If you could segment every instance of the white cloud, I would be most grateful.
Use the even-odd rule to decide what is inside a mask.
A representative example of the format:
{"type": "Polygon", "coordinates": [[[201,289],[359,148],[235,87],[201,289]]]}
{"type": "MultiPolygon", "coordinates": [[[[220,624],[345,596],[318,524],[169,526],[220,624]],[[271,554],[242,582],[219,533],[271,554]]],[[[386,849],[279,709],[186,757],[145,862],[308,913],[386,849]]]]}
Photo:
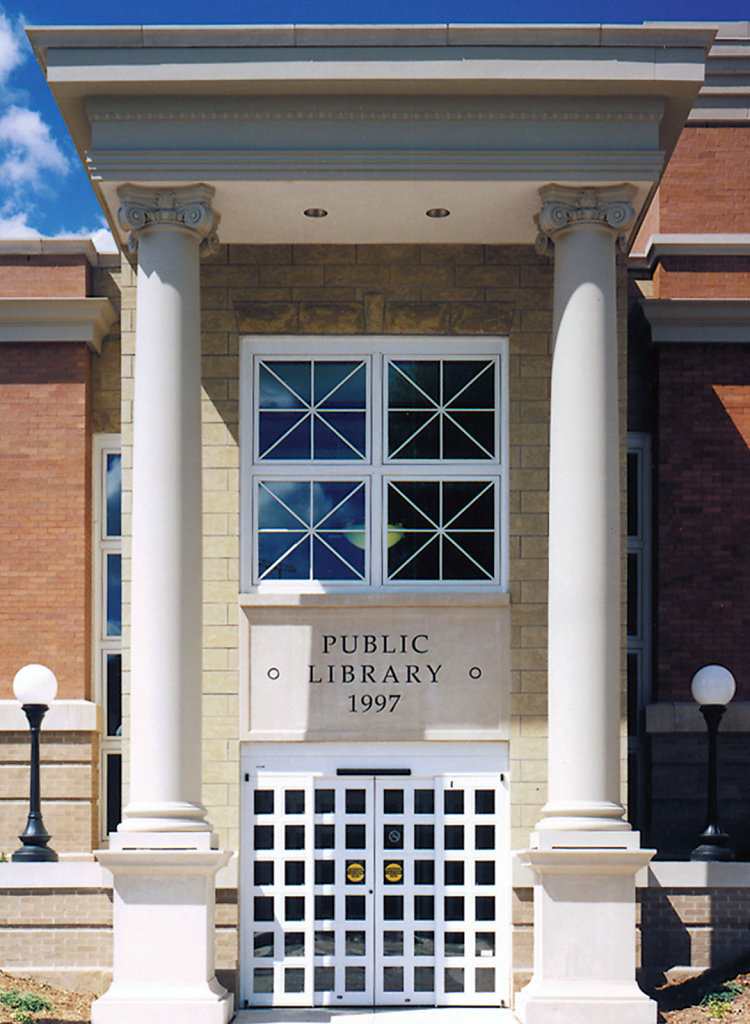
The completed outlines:
{"type": "Polygon", "coordinates": [[[14,27],[2,9],[0,9],[0,83],[4,82],[17,65],[25,59],[25,53],[23,47],[23,36],[19,27],[14,27]]]}
{"type": "Polygon", "coordinates": [[[28,224],[27,213],[23,212],[18,212],[14,213],[3,209],[0,213],[0,239],[10,239],[14,240],[25,239],[33,239],[41,237],[40,233],[28,224]]]}
{"type": "Polygon", "coordinates": [[[43,172],[67,173],[70,168],[69,162],[52,136],[48,127],[37,112],[23,107],[12,105],[0,120],[0,145],[5,151],[0,168],[0,173],[11,187],[23,185],[38,185],[43,172]]]}

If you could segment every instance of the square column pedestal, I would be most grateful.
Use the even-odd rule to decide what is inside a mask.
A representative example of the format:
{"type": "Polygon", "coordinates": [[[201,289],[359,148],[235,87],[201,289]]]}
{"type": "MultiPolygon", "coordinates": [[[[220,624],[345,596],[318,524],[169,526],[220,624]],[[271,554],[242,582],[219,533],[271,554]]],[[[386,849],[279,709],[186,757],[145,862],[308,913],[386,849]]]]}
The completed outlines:
{"type": "Polygon", "coordinates": [[[210,849],[211,833],[173,833],[137,834],[124,832],[111,837],[115,849],[96,851],[99,862],[113,874],[114,906],[114,952],[113,981],[109,989],[92,1005],[92,1024],[140,1024],[151,1021],[161,1024],[226,1024],[234,1014],[233,996],[218,984],[215,973],[215,873],[229,861],[230,853],[210,849]]]}
{"type": "Polygon", "coordinates": [[[516,997],[516,1013],[524,1024],[636,1024],[656,1024],[657,1005],[640,990],[635,982],[636,942],[635,874],[648,864],[655,851],[640,849],[638,832],[586,832],[540,831],[532,836],[533,848],[521,853],[521,861],[534,870],[534,974],[532,980],[516,997]]]}

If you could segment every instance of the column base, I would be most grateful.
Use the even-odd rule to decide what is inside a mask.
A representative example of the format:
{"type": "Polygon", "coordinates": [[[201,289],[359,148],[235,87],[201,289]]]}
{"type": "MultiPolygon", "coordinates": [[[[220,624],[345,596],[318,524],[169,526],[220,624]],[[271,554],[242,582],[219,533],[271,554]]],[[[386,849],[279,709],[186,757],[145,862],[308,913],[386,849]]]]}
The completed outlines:
{"type": "Polygon", "coordinates": [[[203,849],[186,848],[185,835],[147,836],[155,845],[146,849],[143,834],[137,847],[96,852],[98,861],[113,874],[114,904],[113,932],[114,942],[113,984],[92,1006],[92,1024],[141,1024],[145,1021],[157,1021],[161,1024],[227,1024],[234,1012],[234,999],[215,978],[215,873],[229,861],[229,853],[209,849],[210,833],[201,835],[203,849]]]}
{"type": "Polygon", "coordinates": [[[597,984],[592,984],[586,994],[573,994],[566,990],[550,991],[543,993],[530,992],[531,984],[519,994],[516,1003],[516,1013],[523,1024],[600,1024],[605,1021],[609,1024],[657,1024],[657,1005],[633,984],[629,992],[603,985],[600,992],[596,992],[597,984]]]}
{"type": "Polygon", "coordinates": [[[109,990],[91,1005],[91,1024],[141,1024],[145,1021],[153,1021],[159,1024],[228,1024],[234,1014],[234,997],[219,986],[217,991],[213,991],[208,985],[204,991],[189,992],[183,987],[177,992],[166,992],[156,985],[152,991],[145,986],[135,994],[127,986],[121,986],[114,982],[109,990]]]}
{"type": "Polygon", "coordinates": [[[545,831],[533,835],[534,848],[524,852],[520,858],[534,869],[534,975],[531,982],[517,996],[515,1010],[523,1024],[654,1024],[657,1019],[657,1005],[640,991],[635,981],[636,916],[635,911],[635,873],[647,865],[655,851],[641,850],[637,832],[560,832],[545,831]]]}

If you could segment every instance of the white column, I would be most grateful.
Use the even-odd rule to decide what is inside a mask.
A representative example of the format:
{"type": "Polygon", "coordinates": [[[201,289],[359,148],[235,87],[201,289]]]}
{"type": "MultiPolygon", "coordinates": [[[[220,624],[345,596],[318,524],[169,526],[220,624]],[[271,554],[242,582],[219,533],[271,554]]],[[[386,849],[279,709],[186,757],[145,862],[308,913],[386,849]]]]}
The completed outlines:
{"type": "Polygon", "coordinates": [[[201,801],[201,665],[202,643],[200,332],[199,313],[199,245],[215,228],[211,188],[200,185],[160,190],[122,186],[120,221],[138,247],[133,460],[130,766],[132,795],[117,835],[111,837],[109,850],[96,851],[99,861],[113,874],[113,984],[92,1006],[93,1024],[135,1024],[156,1019],[163,1024],[225,1024],[233,1016],[233,999],[215,979],[215,875],[231,855],[211,849],[212,838],[201,801]]]}
{"type": "Polygon", "coordinates": [[[516,1013],[527,1024],[655,1024],[656,1006],[635,983],[635,878],[654,853],[640,848],[640,835],[629,830],[619,798],[621,592],[617,344],[615,244],[634,222],[631,186],[575,190],[552,185],[541,189],[540,237],[555,244],[554,325],[550,442],[549,663],[549,798],[531,845],[520,857],[534,872],[534,976],[516,999],[516,1013]]]}
{"type": "Polygon", "coordinates": [[[215,216],[210,204],[213,190],[204,184],[171,190],[125,186],[120,189],[120,225],[130,232],[130,248],[138,247],[133,443],[132,572],[131,599],[130,796],[119,831],[156,832],[209,830],[201,800],[201,662],[202,658],[201,463],[199,245],[214,230],[215,216]]]}
{"type": "Polygon", "coordinates": [[[632,186],[576,190],[553,185],[541,189],[540,238],[554,240],[554,342],[551,393],[549,528],[549,796],[538,829],[628,829],[620,799],[620,755],[621,533],[620,520],[616,284],[615,244],[633,224],[632,186]]]}

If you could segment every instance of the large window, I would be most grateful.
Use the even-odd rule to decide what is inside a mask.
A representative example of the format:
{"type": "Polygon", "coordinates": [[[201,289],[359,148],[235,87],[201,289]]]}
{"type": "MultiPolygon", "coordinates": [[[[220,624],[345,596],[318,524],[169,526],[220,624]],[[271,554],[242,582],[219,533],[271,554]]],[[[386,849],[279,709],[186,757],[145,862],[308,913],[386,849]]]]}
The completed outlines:
{"type": "Polygon", "coordinates": [[[95,524],[94,621],[95,625],[94,676],[97,700],[104,710],[104,731],[101,741],[100,830],[103,838],[116,829],[121,817],[122,742],[121,737],[122,715],[121,669],[122,665],[121,643],[122,623],[121,572],[121,460],[119,435],[102,434],[94,438],[94,514],[95,524]]]}
{"type": "Polygon", "coordinates": [[[381,339],[379,344],[355,339],[285,339],[246,344],[243,360],[243,381],[250,408],[243,404],[244,476],[243,585],[245,589],[328,589],[448,586],[478,588],[504,586],[506,561],[503,542],[505,515],[505,371],[503,342],[472,339],[381,339]]]}

